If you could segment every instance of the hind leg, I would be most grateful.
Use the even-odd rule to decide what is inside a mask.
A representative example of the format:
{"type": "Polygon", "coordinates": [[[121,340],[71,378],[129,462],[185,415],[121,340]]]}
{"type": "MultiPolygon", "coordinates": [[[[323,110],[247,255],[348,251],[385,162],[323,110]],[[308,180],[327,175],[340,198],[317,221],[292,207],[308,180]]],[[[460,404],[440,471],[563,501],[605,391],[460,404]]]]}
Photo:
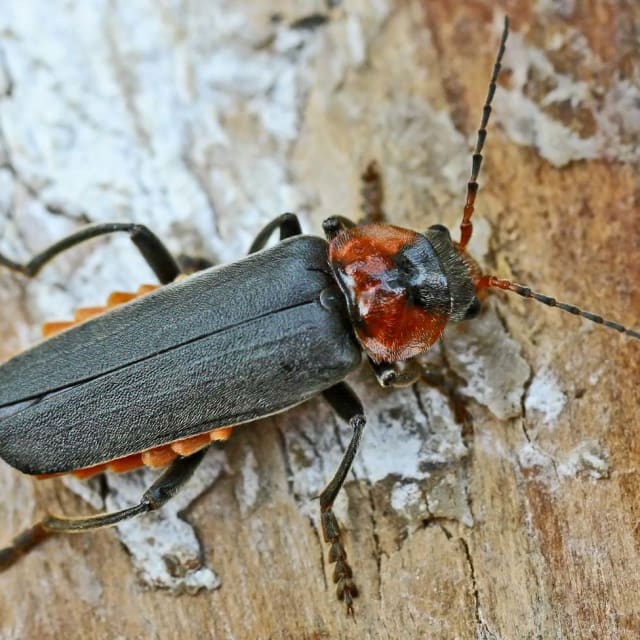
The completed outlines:
{"type": "Polygon", "coordinates": [[[141,514],[160,508],[181,490],[201,462],[208,448],[204,448],[189,456],[176,459],[145,492],[137,505],[120,511],[95,515],[83,518],[68,518],[49,515],[35,525],[19,534],[8,547],[0,550],[0,571],[5,570],[42,541],[53,535],[61,533],[77,533],[112,526],[141,514]]]}

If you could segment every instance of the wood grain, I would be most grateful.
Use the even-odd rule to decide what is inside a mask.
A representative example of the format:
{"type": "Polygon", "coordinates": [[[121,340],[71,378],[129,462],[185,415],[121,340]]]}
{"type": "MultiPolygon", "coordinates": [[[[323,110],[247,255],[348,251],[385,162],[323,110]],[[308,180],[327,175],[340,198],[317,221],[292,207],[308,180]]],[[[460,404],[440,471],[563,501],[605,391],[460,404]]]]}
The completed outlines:
{"type": "MultiPolygon", "coordinates": [[[[487,302],[487,314],[515,340],[513,353],[479,337],[472,322],[452,331],[443,348],[468,400],[473,428],[458,427],[459,452],[439,459],[419,449],[423,474],[406,486],[421,496],[406,510],[395,504],[404,481],[397,470],[387,476],[369,461],[377,445],[385,456],[402,455],[418,420],[437,441],[440,411],[429,406],[416,418],[406,409],[435,398],[424,384],[396,395],[378,391],[366,371],[353,381],[379,431],[347,485],[341,512],[350,556],[362,593],[352,622],[335,600],[310,497],[337,464],[344,431],[337,429],[323,403],[315,401],[235,433],[227,449],[224,474],[184,514],[201,540],[204,561],[223,580],[220,589],[184,595],[141,587],[124,549],[112,531],[52,540],[0,577],[0,638],[7,638],[532,638],[636,638],[640,636],[640,453],[638,391],[640,344],[537,304],[498,293],[487,302]],[[478,343],[508,359],[498,360],[507,374],[521,356],[529,369],[512,417],[499,418],[467,383],[475,374],[460,348],[478,343]],[[407,440],[384,441],[384,420],[391,415],[407,428],[407,440]],[[252,501],[244,499],[252,481],[252,501]]],[[[246,244],[255,221],[299,206],[314,232],[328,214],[358,215],[360,173],[370,159],[377,158],[385,177],[387,217],[394,223],[420,229],[440,221],[455,229],[461,213],[472,144],[505,11],[510,13],[512,30],[488,138],[478,200],[476,250],[487,270],[636,327],[640,321],[639,251],[640,75],[640,10],[635,3],[578,1],[572,3],[403,1],[392,3],[291,3],[285,2],[220,4],[221,15],[246,16],[246,22],[208,21],[209,2],[157,3],[140,23],[116,2],[96,32],[109,34],[113,75],[124,89],[141,146],[151,145],[157,168],[183,161],[200,183],[199,216],[155,219],[174,250],[218,256],[246,244]],[[277,121],[287,107],[274,101],[271,116],[251,110],[253,93],[242,97],[246,108],[224,112],[217,125],[233,142],[223,152],[213,126],[178,151],[158,146],[136,83],[159,83],[153,74],[137,76],[140,61],[168,54],[149,45],[159,24],[171,33],[164,42],[179,49],[188,87],[190,57],[216,28],[232,34],[219,47],[251,40],[252,57],[282,51],[280,75],[290,72],[300,88],[289,130],[277,121]],[[328,20],[302,33],[290,24],[318,11],[328,20]],[[302,37],[300,47],[286,49],[283,38],[302,37]]],[[[90,189],[61,193],[69,176],[52,167],[46,184],[31,178],[45,168],[33,165],[14,110],[32,111],[29,66],[23,63],[24,26],[14,14],[0,39],[5,92],[0,102],[2,178],[12,198],[2,204],[6,250],[31,251],[88,219],[101,219],[91,206],[118,193],[123,202],[118,217],[134,216],[135,203],[107,184],[101,197],[90,189]]],[[[0,273],[2,356],[8,356],[34,339],[33,327],[48,315],[37,302],[46,286],[54,289],[53,307],[98,304],[106,295],[84,299],[110,265],[97,267],[88,249],[37,284],[0,273]],[[74,274],[90,279],[83,289],[73,290],[74,274]]],[[[39,483],[1,464],[0,545],[48,508],[72,514],[89,510],[57,480],[39,483]]],[[[57,38],[36,0],[31,5],[44,39],[57,38]]],[[[87,153],[103,148],[98,136],[72,143],[87,153]]],[[[29,130],[37,141],[51,126],[44,114],[29,130]]],[[[94,123],[95,131],[118,125],[120,102],[114,100],[114,120],[94,123]]],[[[490,389],[498,377],[485,371],[484,386],[490,389]]],[[[238,70],[229,92],[246,82],[238,70]]],[[[210,101],[222,100],[217,78],[210,101]]],[[[178,198],[179,186],[169,187],[165,198],[178,198]]],[[[83,69],[82,55],[66,63],[83,69]]],[[[273,99],[274,85],[260,89],[273,99]]]]}

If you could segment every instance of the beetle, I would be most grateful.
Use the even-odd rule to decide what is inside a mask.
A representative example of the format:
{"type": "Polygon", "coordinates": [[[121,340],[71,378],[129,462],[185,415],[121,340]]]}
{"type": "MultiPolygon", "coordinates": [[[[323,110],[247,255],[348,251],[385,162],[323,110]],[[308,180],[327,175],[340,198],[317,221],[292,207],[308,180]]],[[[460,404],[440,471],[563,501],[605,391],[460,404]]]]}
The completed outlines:
{"type": "MultiPolygon", "coordinates": [[[[508,33],[506,19],[477,135],[458,241],[454,241],[445,226],[435,224],[422,233],[382,223],[357,224],[336,215],[323,222],[325,238],[303,235],[297,216],[287,212],[269,223],[258,235],[244,260],[220,267],[193,262],[189,277],[152,231],[138,224],[95,224],[63,238],[23,265],[0,254],[1,265],[31,278],[59,253],[99,235],[126,232],[163,285],[128,296],[114,294],[105,309],[80,310],[75,322],[44,325],[49,338],[0,366],[0,457],[24,473],[41,476],[71,473],[84,477],[106,470],[124,471],[144,465],[166,469],[144,493],[137,505],[120,511],[85,518],[45,517],[0,551],[0,571],[52,534],[85,531],[108,526],[161,507],[188,481],[212,442],[228,440],[233,426],[277,413],[320,394],[352,428],[351,440],[334,475],[320,495],[321,525],[339,597],[351,614],[357,590],[332,506],[357,452],[366,421],[362,403],[343,379],[361,365],[364,355],[382,387],[409,385],[421,374],[414,358],[438,341],[447,323],[473,319],[489,289],[503,289],[579,316],[640,340],[640,333],[507,280],[484,274],[467,251],[489,118],[508,33]],[[281,242],[265,250],[268,240],[278,230],[281,242]]],[[[379,219],[382,193],[375,165],[366,172],[368,218],[379,219]]]]}

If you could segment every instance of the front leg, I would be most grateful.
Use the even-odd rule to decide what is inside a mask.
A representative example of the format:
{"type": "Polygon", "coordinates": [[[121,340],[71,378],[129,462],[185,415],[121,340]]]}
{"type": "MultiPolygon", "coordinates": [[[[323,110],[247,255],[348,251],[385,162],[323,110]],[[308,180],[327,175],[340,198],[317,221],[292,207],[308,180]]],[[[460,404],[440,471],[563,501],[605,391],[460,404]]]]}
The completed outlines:
{"type": "Polygon", "coordinates": [[[341,541],[341,534],[340,527],[333,511],[333,505],[336,497],[343,484],[350,469],[359,446],[366,420],[361,402],[346,383],[340,382],[322,393],[325,398],[340,417],[349,423],[353,430],[351,439],[339,466],[331,480],[320,494],[321,520],[324,541],[330,544],[328,559],[329,563],[336,563],[333,579],[337,586],[336,591],[337,597],[345,602],[348,614],[353,615],[353,600],[358,594],[358,590],[352,578],[352,570],[347,561],[346,551],[341,541]]]}
{"type": "Polygon", "coordinates": [[[471,417],[464,398],[460,394],[458,390],[458,384],[448,376],[439,368],[435,368],[420,364],[415,358],[401,363],[377,363],[369,358],[369,362],[376,377],[381,387],[405,387],[410,386],[422,379],[431,386],[437,389],[446,396],[456,421],[463,425],[466,431],[471,428],[471,417]]]}
{"type": "Polygon", "coordinates": [[[271,236],[276,230],[280,230],[280,241],[285,239],[302,233],[301,226],[297,215],[290,213],[284,213],[267,224],[260,232],[250,247],[248,253],[251,254],[260,250],[265,246],[271,236]]]}

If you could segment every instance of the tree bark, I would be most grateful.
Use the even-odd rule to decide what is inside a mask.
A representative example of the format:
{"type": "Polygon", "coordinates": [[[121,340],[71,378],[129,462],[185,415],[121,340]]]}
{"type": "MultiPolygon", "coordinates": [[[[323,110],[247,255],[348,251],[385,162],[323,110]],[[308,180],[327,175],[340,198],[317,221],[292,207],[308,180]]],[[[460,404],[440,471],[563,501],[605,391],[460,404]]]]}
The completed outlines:
{"type": "MultiPolygon", "coordinates": [[[[390,223],[422,230],[442,222],[457,236],[474,142],[505,13],[510,12],[511,30],[485,147],[471,251],[485,270],[632,326],[640,323],[638,177],[640,158],[640,6],[616,2],[472,2],[418,1],[334,2],[48,2],[33,0],[11,5],[0,20],[0,253],[22,260],[87,222],[121,220],[148,224],[174,251],[224,262],[241,258],[263,224],[283,211],[297,211],[311,234],[328,215],[360,216],[360,173],[375,158],[384,176],[386,216],[390,223]]],[[[366,368],[349,380],[365,403],[369,423],[362,449],[337,507],[360,595],[353,622],[336,599],[319,527],[316,496],[337,465],[350,433],[319,399],[237,430],[224,454],[216,451],[175,506],[114,531],[52,539],[0,576],[0,638],[46,638],[637,638],[640,634],[640,443],[637,412],[640,342],[510,294],[489,295],[480,318],[454,326],[423,360],[454,378],[472,420],[462,422],[445,394],[421,381],[409,389],[382,391],[366,368]]],[[[125,237],[81,246],[56,260],[33,282],[5,270],[0,273],[0,356],[8,357],[36,342],[41,322],[72,317],[74,308],[102,304],[111,290],[132,290],[153,278],[125,237]]],[[[131,503],[153,475],[108,476],[87,486],[61,480],[35,481],[0,463],[0,547],[47,510],[74,514],[131,503]]]]}

